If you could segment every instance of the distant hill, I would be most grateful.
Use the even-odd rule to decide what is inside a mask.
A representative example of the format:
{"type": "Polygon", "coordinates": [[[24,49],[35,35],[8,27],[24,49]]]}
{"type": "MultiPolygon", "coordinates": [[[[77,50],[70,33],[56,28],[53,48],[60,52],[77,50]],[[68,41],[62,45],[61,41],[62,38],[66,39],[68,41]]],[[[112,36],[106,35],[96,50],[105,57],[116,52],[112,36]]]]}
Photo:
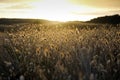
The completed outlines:
{"type": "Polygon", "coordinates": [[[115,14],[117,15],[105,16],[92,19],[89,21],[86,22],[93,23],[101,23],[105,24],[103,23],[112,24],[120,24],[120,15],[119,14],[115,14]]]}
{"type": "MultiPolygon", "coordinates": [[[[22,19],[12,18],[14,19],[10,18],[0,18],[0,24],[13,24],[26,23],[33,23],[37,24],[38,23],[42,24],[47,23],[60,23],[56,21],[52,21],[41,19],[22,19]]],[[[89,20],[91,21],[87,21],[84,23],[88,22],[86,23],[96,23],[109,24],[120,24],[120,15],[118,14],[114,14],[116,15],[107,16],[99,17],[89,20]]],[[[85,22],[79,21],[69,21],[64,23],[75,24],[80,24],[85,22]]]]}
{"type": "Polygon", "coordinates": [[[5,18],[1,18],[0,20],[0,24],[13,24],[26,23],[37,23],[35,24],[40,23],[42,24],[43,23],[49,23],[54,22],[56,21],[52,21],[41,19],[13,19],[5,18]]]}

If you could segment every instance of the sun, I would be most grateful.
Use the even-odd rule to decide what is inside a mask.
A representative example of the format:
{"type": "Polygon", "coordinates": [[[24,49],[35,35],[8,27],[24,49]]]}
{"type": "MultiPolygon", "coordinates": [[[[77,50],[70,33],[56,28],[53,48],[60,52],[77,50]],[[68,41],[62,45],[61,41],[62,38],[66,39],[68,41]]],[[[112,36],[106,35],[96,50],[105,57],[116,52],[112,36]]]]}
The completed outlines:
{"type": "Polygon", "coordinates": [[[39,18],[41,18],[50,20],[65,21],[69,20],[71,18],[70,11],[71,10],[70,7],[71,5],[66,1],[68,0],[58,0],[60,1],[56,0],[43,0],[41,1],[42,0],[35,2],[31,2],[31,4],[33,7],[31,11],[32,11],[31,14],[36,14],[32,17],[39,18]]]}

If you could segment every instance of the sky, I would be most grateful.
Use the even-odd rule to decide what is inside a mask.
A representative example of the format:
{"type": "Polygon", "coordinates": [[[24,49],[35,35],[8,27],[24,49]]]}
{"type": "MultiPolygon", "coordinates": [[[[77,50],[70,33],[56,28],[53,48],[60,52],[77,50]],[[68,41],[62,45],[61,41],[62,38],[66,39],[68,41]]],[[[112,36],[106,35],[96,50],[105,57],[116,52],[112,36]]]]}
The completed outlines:
{"type": "Polygon", "coordinates": [[[86,21],[91,19],[94,18],[101,16],[109,15],[120,14],[120,4],[119,6],[120,0],[0,0],[0,18],[27,18],[44,19],[58,21],[74,21],[72,20],[86,21]]]}

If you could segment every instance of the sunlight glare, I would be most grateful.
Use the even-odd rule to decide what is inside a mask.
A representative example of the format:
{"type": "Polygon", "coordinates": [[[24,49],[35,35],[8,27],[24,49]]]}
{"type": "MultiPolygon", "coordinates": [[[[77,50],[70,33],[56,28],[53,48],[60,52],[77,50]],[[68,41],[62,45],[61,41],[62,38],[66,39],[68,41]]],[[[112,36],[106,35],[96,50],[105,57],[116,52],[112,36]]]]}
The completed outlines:
{"type": "Polygon", "coordinates": [[[86,15],[86,17],[81,17],[84,15],[77,15],[72,13],[75,12],[79,11],[81,13],[85,13],[90,11],[94,11],[95,10],[88,7],[80,5],[82,6],[80,6],[74,5],[67,0],[58,0],[60,1],[56,0],[39,0],[35,2],[31,2],[30,5],[34,8],[30,9],[29,13],[31,14],[27,15],[27,17],[38,18],[39,18],[57,21],[64,21],[75,20],[79,20],[79,18],[84,21],[89,19],[90,17],[89,15],[88,19],[86,15]]]}

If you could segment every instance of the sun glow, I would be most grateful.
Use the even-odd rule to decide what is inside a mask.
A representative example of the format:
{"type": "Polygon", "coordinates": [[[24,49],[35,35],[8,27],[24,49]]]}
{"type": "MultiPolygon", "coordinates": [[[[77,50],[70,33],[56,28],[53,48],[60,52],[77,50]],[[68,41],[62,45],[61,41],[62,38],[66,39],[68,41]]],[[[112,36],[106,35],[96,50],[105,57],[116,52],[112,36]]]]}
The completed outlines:
{"type": "Polygon", "coordinates": [[[91,11],[95,10],[88,7],[83,6],[81,5],[82,6],[75,5],[69,2],[67,1],[69,0],[58,0],[60,1],[56,0],[40,0],[39,2],[39,0],[35,2],[32,2],[28,5],[30,5],[33,7],[28,10],[27,10],[26,14],[28,14],[23,17],[30,18],[36,18],[45,19],[59,21],[65,21],[76,20],[80,20],[84,21],[89,19],[93,17],[94,16],[87,16],[83,14],[90,11],[91,11]],[[84,13],[82,14],[78,15],[74,14],[74,12],[78,12],[79,11],[80,13],[84,13]]]}

